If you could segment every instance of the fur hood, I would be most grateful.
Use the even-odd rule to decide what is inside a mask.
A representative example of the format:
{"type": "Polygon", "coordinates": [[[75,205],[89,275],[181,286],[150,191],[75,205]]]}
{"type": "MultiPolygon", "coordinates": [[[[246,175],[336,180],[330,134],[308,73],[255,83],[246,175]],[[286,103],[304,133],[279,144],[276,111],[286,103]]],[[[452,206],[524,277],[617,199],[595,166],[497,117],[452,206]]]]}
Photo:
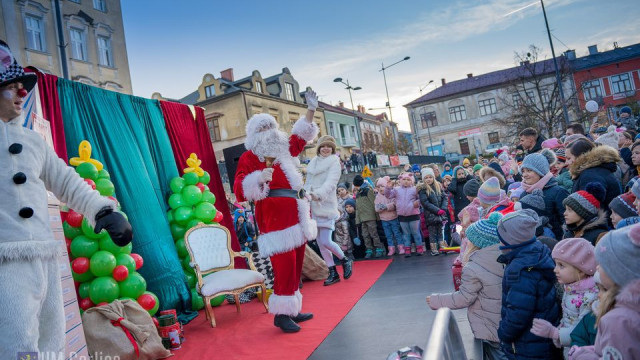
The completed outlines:
{"type": "Polygon", "coordinates": [[[613,167],[615,168],[615,164],[622,160],[616,150],[607,146],[597,146],[597,147],[577,158],[574,163],[570,166],[569,170],[573,179],[578,178],[581,173],[587,169],[613,163],[613,167]]]}
{"type": "MultiPolygon", "coordinates": [[[[575,237],[582,237],[586,231],[600,227],[604,227],[604,229],[608,228],[607,222],[608,222],[607,214],[604,210],[600,209],[598,212],[598,216],[587,223],[583,225],[574,233],[575,237]]],[[[565,224],[563,229],[568,230],[565,224]]]]}
{"type": "Polygon", "coordinates": [[[490,167],[483,167],[480,171],[479,176],[480,174],[480,178],[484,179],[488,179],[491,177],[496,177],[499,181],[499,185],[501,189],[505,187],[506,183],[504,176],[494,169],[490,167]]]}
{"type": "Polygon", "coordinates": [[[640,278],[632,281],[625,286],[616,297],[616,307],[625,307],[633,310],[640,313],[640,278]]]}

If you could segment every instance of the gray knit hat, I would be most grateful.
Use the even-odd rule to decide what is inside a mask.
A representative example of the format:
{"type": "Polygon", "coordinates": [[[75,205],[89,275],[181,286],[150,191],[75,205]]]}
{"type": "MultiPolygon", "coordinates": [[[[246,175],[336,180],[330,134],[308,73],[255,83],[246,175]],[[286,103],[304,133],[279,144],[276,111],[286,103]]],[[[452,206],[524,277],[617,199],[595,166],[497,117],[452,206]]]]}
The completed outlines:
{"type": "Polygon", "coordinates": [[[480,186],[479,182],[475,179],[470,179],[472,180],[467,181],[463,187],[463,192],[465,196],[476,197],[478,196],[478,191],[480,187],[480,186]]]}
{"type": "Polygon", "coordinates": [[[337,189],[344,188],[342,189],[348,190],[348,188],[346,184],[347,183],[340,183],[337,185],[337,189]]]}
{"type": "Polygon", "coordinates": [[[498,233],[500,240],[507,248],[516,246],[530,240],[534,239],[539,221],[539,218],[535,211],[528,209],[523,209],[505,215],[498,223],[498,233]]]}
{"type": "Polygon", "coordinates": [[[606,190],[600,183],[590,182],[585,186],[585,190],[580,190],[571,194],[563,200],[563,205],[570,208],[586,221],[588,221],[598,216],[602,201],[604,201],[606,190]]]}
{"type": "Polygon", "coordinates": [[[597,244],[595,251],[596,260],[612,281],[621,287],[623,287],[634,279],[640,278],[640,224],[637,224],[608,232],[597,244]]]}
{"type": "Polygon", "coordinates": [[[546,175],[550,170],[550,163],[546,157],[537,153],[533,153],[535,154],[530,154],[525,157],[522,163],[521,168],[526,169],[533,171],[542,177],[546,175]]]}
{"type": "Polygon", "coordinates": [[[620,195],[615,198],[610,202],[609,207],[612,211],[615,211],[618,215],[624,219],[626,218],[639,216],[633,203],[636,199],[635,195],[631,192],[627,192],[620,195]]]}
{"type": "Polygon", "coordinates": [[[546,215],[546,204],[545,206],[543,191],[539,189],[535,189],[532,193],[520,198],[519,202],[513,207],[517,210],[526,209],[531,209],[535,211],[539,216],[546,215]]]}

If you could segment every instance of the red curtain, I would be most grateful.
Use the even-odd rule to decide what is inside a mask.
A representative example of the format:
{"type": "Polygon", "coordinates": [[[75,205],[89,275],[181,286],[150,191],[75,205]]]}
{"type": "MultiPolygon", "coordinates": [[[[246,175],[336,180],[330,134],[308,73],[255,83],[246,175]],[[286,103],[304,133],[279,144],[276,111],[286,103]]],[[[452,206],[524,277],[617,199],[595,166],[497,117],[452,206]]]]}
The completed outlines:
{"type": "Polygon", "coordinates": [[[43,114],[41,115],[50,122],[53,142],[55,151],[59,157],[66,162],[68,161],[63,122],[58,94],[57,85],[58,77],[53,75],[43,73],[32,67],[28,67],[24,71],[37,73],[39,93],[43,114]]]}
{"type": "MultiPolygon", "coordinates": [[[[160,101],[161,108],[164,115],[167,130],[177,166],[181,174],[187,166],[186,161],[191,153],[195,153],[202,162],[201,167],[210,174],[211,180],[208,186],[216,198],[216,208],[224,214],[221,224],[229,229],[232,237],[232,247],[236,252],[241,250],[234,230],[233,221],[226,199],[225,193],[205,118],[203,109],[195,106],[196,116],[195,121],[189,107],[183,104],[165,101],[160,101]]],[[[244,260],[236,257],[235,268],[247,268],[244,260]]]]}

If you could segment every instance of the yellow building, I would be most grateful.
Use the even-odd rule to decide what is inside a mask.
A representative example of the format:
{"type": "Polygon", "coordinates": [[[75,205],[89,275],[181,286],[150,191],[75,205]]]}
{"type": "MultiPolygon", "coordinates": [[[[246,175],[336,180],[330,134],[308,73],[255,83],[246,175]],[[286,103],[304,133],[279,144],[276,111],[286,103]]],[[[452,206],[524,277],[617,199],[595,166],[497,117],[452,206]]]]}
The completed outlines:
{"type": "Polygon", "coordinates": [[[6,41],[20,64],[24,66],[33,66],[44,72],[99,87],[128,94],[132,94],[132,89],[120,2],[119,0],[69,0],[65,1],[51,0],[0,0],[0,17],[4,26],[0,26],[0,38],[6,41]]]}

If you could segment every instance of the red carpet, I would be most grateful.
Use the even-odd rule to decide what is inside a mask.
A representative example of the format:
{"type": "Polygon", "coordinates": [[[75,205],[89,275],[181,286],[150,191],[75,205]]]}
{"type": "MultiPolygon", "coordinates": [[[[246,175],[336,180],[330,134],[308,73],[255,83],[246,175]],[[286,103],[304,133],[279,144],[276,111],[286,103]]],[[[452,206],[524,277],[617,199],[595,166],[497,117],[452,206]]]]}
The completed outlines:
{"type": "Polygon", "coordinates": [[[185,341],[181,349],[175,351],[172,360],[229,359],[262,359],[307,359],[312,353],[383,273],[392,260],[355,261],[353,276],[349,279],[327,287],[323,286],[322,281],[305,282],[302,290],[303,298],[303,312],[313,312],[314,319],[301,323],[302,330],[294,334],[285,334],[273,325],[273,315],[265,313],[264,308],[256,299],[241,305],[241,312],[237,314],[235,305],[227,304],[214,308],[217,327],[211,328],[204,312],[200,312],[199,316],[184,328],[185,341]]]}

